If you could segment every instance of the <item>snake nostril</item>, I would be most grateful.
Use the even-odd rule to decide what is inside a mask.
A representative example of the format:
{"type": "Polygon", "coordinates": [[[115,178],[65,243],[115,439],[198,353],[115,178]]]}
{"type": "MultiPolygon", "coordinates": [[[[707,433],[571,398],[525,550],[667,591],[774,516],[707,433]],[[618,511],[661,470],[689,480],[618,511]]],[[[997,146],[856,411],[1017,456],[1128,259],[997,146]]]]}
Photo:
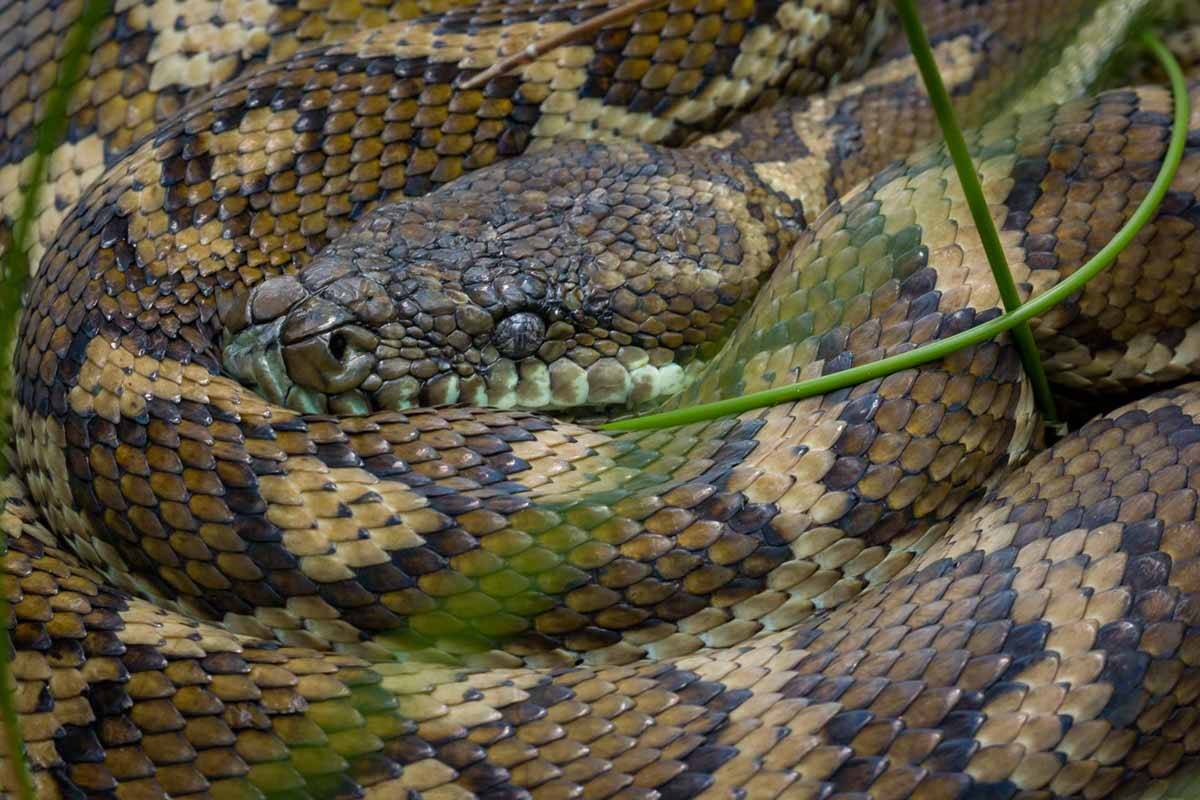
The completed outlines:
{"type": "Polygon", "coordinates": [[[321,334],[283,346],[283,354],[289,377],[299,385],[319,392],[335,394],[347,391],[360,385],[374,369],[377,359],[374,351],[380,341],[375,334],[358,326],[348,325],[329,333],[321,334]]]}

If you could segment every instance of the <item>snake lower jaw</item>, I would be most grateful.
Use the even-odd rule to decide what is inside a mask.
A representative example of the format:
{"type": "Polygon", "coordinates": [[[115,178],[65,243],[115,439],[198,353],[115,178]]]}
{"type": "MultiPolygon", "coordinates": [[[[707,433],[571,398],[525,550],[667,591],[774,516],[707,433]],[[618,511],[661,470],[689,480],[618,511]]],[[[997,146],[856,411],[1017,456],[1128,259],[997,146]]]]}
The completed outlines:
{"type": "Polygon", "coordinates": [[[291,380],[278,342],[283,319],[267,325],[248,327],[236,333],[227,333],[222,351],[222,367],[228,375],[243,385],[253,389],[266,400],[304,412],[320,410],[319,400],[315,392],[306,391],[291,380]]]}
{"type": "Polygon", "coordinates": [[[283,345],[283,317],[268,323],[252,325],[226,334],[222,349],[222,367],[227,374],[268,401],[304,413],[331,413],[361,415],[380,410],[400,411],[424,405],[434,406],[461,403],[507,410],[541,411],[581,418],[606,418],[631,410],[647,408],[679,392],[693,381],[700,363],[652,365],[646,358],[604,357],[584,367],[564,356],[548,364],[535,357],[516,360],[500,357],[461,376],[453,367],[423,380],[409,374],[394,376],[379,368],[384,363],[373,354],[353,349],[339,355],[338,363],[327,363],[331,337],[352,338],[342,329],[287,346],[283,345]]]}

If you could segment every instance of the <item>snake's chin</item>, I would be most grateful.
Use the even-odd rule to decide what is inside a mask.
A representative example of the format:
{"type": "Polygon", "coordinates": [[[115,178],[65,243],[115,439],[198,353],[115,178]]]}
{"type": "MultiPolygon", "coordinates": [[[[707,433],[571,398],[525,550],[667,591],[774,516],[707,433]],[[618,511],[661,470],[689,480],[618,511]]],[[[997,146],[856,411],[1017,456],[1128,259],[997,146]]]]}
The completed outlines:
{"type": "MultiPolygon", "coordinates": [[[[227,375],[271,402],[304,413],[366,414],[375,411],[461,404],[509,410],[539,411],[576,419],[602,418],[656,407],[692,383],[703,363],[654,365],[640,349],[626,348],[616,356],[597,359],[585,368],[565,356],[549,364],[537,358],[515,360],[498,356],[464,376],[448,371],[422,380],[410,375],[385,380],[374,370],[352,388],[341,392],[323,391],[294,379],[285,356],[282,333],[283,317],[269,323],[252,325],[225,337],[222,350],[223,368],[227,375]]],[[[382,361],[371,356],[372,366],[382,361]]]]}

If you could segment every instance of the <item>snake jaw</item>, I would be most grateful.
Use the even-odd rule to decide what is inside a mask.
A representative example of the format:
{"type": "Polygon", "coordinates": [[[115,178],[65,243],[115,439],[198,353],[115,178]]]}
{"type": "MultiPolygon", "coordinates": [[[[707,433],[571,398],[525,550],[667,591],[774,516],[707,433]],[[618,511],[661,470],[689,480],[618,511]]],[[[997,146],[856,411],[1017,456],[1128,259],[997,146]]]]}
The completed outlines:
{"type": "Polygon", "coordinates": [[[241,384],[253,387],[267,400],[279,404],[286,404],[289,393],[294,385],[289,375],[280,349],[277,345],[283,320],[279,319],[268,325],[262,326],[250,325],[236,332],[227,329],[222,350],[222,368],[241,384]]]}
{"type": "Polygon", "coordinates": [[[331,410],[351,414],[365,414],[372,408],[358,387],[369,379],[378,362],[375,352],[380,337],[353,323],[355,317],[339,305],[312,294],[291,275],[268,279],[241,296],[226,314],[222,367],[239,382],[257,389],[267,400],[307,413],[324,413],[331,410]]]}

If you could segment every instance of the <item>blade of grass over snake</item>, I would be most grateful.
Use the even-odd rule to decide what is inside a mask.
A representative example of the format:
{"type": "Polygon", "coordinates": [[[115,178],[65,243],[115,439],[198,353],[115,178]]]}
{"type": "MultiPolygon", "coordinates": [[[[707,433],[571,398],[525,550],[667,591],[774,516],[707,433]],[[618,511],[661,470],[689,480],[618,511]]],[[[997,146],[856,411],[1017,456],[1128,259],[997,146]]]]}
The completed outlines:
{"type": "Polygon", "coordinates": [[[614,421],[601,426],[602,430],[615,431],[651,430],[705,421],[782,403],[795,401],[853,386],[940,359],[959,349],[986,341],[1051,310],[1055,306],[1082,289],[1086,283],[1110,266],[1156,213],[1173,180],[1182,158],[1187,140],[1190,103],[1186,80],[1178,63],[1162,41],[1151,33],[1141,33],[1142,41],[1160,62],[1169,78],[1174,101],[1173,126],[1170,142],[1162,167],[1150,189],[1131,217],[1106,246],[1077,271],[1040,295],[1002,316],[958,334],[911,351],[800,383],[697,406],[614,421]]]}
{"type": "Polygon", "coordinates": [[[463,82],[461,88],[465,90],[480,89],[491,80],[532,62],[541,56],[561,46],[577,40],[606,26],[629,18],[641,12],[663,4],[667,0],[632,0],[575,26],[560,35],[534,42],[523,49],[499,61],[493,65],[463,82]]]}
{"type": "MultiPolygon", "coordinates": [[[[110,0],[88,0],[69,35],[55,85],[48,98],[45,117],[39,127],[26,190],[8,248],[3,256],[3,278],[0,284],[0,384],[3,388],[0,397],[9,400],[12,352],[22,292],[30,272],[28,260],[29,240],[39,205],[39,199],[50,156],[66,132],[70,97],[82,75],[89,42],[108,12],[110,0]]],[[[10,666],[11,648],[9,629],[10,617],[6,591],[0,591],[0,723],[3,727],[6,762],[16,780],[16,796],[21,800],[35,800],[32,778],[26,760],[15,704],[10,666]]],[[[8,432],[6,407],[0,432],[7,441],[8,432]]],[[[0,453],[0,474],[7,474],[8,465],[0,453]]],[[[0,539],[0,555],[7,551],[7,539],[0,539]]]]}
{"type": "MultiPolygon", "coordinates": [[[[940,127],[946,147],[954,166],[1006,312],[1011,312],[1022,304],[1004,252],[1002,244],[955,112],[938,69],[929,41],[921,22],[913,0],[896,0],[897,9],[940,127]]],[[[1029,324],[1023,323],[1013,327],[1012,335],[1025,370],[1030,380],[1036,402],[1048,424],[1057,425],[1055,402],[1029,324]]]]}

